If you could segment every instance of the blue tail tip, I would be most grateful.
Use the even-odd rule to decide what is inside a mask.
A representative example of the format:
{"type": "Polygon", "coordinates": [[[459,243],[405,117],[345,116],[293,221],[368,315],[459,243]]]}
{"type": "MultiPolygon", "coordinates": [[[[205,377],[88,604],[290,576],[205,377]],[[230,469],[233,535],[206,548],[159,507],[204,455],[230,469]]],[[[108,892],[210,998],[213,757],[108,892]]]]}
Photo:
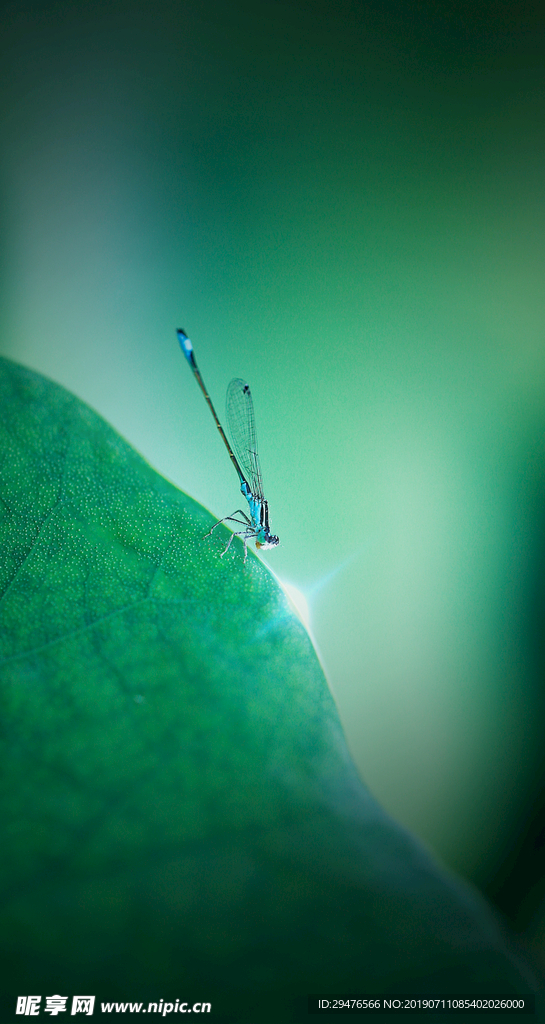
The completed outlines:
{"type": "Polygon", "coordinates": [[[177,336],[181,347],[184,354],[192,366],[195,366],[194,362],[193,349],[191,342],[183,329],[179,328],[177,331],[177,336]]]}

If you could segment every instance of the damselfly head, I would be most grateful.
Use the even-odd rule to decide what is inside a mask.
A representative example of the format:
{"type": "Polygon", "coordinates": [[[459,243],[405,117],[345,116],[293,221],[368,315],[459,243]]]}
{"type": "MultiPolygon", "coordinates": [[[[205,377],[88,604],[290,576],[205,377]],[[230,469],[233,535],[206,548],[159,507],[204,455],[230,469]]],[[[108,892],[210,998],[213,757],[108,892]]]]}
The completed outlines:
{"type": "Polygon", "coordinates": [[[267,534],[265,540],[261,542],[256,540],[256,548],[271,549],[279,544],[279,537],[275,535],[267,534]]]}

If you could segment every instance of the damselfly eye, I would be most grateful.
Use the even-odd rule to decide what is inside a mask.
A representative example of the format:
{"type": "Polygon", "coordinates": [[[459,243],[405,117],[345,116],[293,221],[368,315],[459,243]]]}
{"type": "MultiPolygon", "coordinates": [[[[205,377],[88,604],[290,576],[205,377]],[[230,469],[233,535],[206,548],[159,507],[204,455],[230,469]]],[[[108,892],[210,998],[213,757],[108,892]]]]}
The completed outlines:
{"type": "Polygon", "coordinates": [[[279,544],[279,538],[273,535],[269,535],[266,541],[260,542],[256,540],[256,548],[262,548],[266,550],[276,546],[279,544]]]}

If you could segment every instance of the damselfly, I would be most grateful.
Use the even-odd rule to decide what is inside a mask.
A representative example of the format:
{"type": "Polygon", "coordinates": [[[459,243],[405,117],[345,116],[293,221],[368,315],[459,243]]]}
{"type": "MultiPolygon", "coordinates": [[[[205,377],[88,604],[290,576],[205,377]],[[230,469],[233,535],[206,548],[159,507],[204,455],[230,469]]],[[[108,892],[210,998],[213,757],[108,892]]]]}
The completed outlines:
{"type": "Polygon", "coordinates": [[[178,329],[177,334],[182,349],[203,393],[239,478],[241,491],[249,505],[250,516],[240,509],[218,521],[205,536],[210,536],[214,529],[224,521],[232,521],[244,527],[241,531],[234,532],[221,556],[226,554],[235,536],[240,536],[244,544],[244,562],[246,561],[248,540],[255,538],[256,548],[268,549],[279,545],[279,538],[270,532],[269,524],[268,503],[264,498],[261,472],[258,454],[253,403],[249,385],[239,377],[230,381],[226,396],[226,411],[232,442],[232,448],[222,427],[206,388],[195,360],[193,347],[184,330],[178,329]],[[242,520],[235,518],[241,514],[242,520]]]}

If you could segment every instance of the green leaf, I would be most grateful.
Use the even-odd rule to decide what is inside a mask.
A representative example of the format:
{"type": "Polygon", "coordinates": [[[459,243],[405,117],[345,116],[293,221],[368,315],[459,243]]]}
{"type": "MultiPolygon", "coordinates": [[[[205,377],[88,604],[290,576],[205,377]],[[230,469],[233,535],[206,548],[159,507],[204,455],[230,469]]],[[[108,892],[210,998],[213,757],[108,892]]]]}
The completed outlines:
{"type": "Polygon", "coordinates": [[[228,533],[223,526],[203,541],[214,520],[207,511],[159,476],[95,413],[60,387],[10,362],[0,361],[1,524],[1,622],[2,820],[0,947],[5,989],[14,996],[24,993],[96,994],[98,1000],[210,1000],[213,1020],[252,1023],[306,1020],[306,995],[312,992],[529,992],[531,983],[506,949],[492,916],[479,898],[440,870],[418,843],[384,814],[359,781],[349,756],[333,700],[309,637],[266,567],[250,552],[245,566],[239,541],[220,559],[228,533]]]}

